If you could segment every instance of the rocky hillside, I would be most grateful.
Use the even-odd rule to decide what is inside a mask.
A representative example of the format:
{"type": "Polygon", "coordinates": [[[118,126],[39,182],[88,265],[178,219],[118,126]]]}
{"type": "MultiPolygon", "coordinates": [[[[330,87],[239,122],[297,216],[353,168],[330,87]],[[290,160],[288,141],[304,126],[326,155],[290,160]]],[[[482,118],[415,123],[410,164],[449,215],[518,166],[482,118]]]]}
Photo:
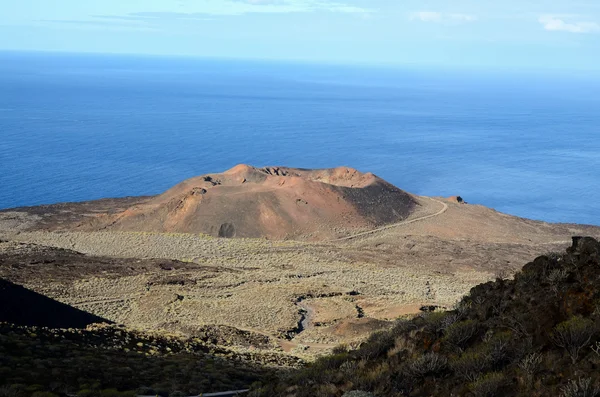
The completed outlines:
{"type": "Polygon", "coordinates": [[[565,253],[550,253],[529,263],[511,280],[501,279],[477,286],[451,311],[430,313],[408,321],[401,321],[390,331],[375,334],[356,351],[338,347],[334,355],[321,359],[306,369],[274,384],[255,388],[252,396],[365,396],[482,396],[573,396],[600,396],[600,243],[592,238],[574,238],[572,247],[565,253]]]}
{"type": "Polygon", "coordinates": [[[239,165],[223,173],[200,176],[184,181],[161,195],[116,214],[108,214],[82,224],[79,230],[94,230],[199,233],[222,237],[265,237],[274,239],[295,238],[314,240],[335,238],[351,232],[365,230],[400,221],[409,216],[418,204],[412,196],[370,173],[363,174],[353,169],[344,167],[321,170],[310,170],[279,167],[257,168],[245,165],[239,165]]]}
{"type": "MultiPolygon", "coordinates": [[[[215,346],[200,338],[183,338],[173,335],[137,331],[118,326],[99,324],[90,326],[85,329],[55,329],[44,327],[26,327],[0,322],[0,396],[25,397],[29,396],[44,397],[72,396],[103,397],[132,397],[136,395],[187,396],[203,393],[245,389],[254,382],[271,377],[275,371],[274,366],[279,366],[286,357],[248,352],[236,352],[215,346]]],[[[287,365],[298,364],[289,357],[287,365]]]]}

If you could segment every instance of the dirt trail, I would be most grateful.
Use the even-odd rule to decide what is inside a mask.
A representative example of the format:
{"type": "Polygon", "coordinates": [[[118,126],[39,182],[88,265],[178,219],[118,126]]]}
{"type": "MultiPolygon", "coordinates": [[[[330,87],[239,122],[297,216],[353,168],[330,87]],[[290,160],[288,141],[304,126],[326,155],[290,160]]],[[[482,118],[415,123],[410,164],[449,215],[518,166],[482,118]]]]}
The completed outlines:
{"type": "MultiPolygon", "coordinates": [[[[236,326],[237,329],[266,336],[274,340],[284,351],[288,353],[299,346],[303,346],[315,350],[322,350],[331,349],[339,345],[337,344],[318,343],[304,342],[300,343],[294,341],[295,337],[289,340],[287,339],[279,338],[267,332],[256,329],[238,326],[236,326]]],[[[314,309],[307,305],[299,303],[296,305],[301,309],[303,313],[299,324],[301,327],[296,336],[301,333],[312,327],[312,319],[314,316],[314,309]]]]}
{"type": "Polygon", "coordinates": [[[300,329],[298,333],[299,333],[304,331],[311,326],[312,320],[315,314],[315,312],[313,308],[308,305],[305,304],[300,301],[296,305],[301,309],[302,317],[300,323],[299,321],[300,329]]]}
{"type": "Polygon", "coordinates": [[[135,295],[137,296],[132,296],[120,298],[110,298],[94,300],[90,300],[74,302],[72,304],[75,306],[81,306],[94,305],[101,304],[114,303],[123,302],[131,300],[137,299],[142,295],[135,295]]]}
{"type": "Polygon", "coordinates": [[[416,218],[385,226],[364,232],[341,238],[330,240],[330,242],[334,242],[345,241],[364,236],[376,233],[382,231],[410,224],[432,218],[444,214],[448,209],[448,205],[444,202],[428,197],[426,198],[442,205],[442,209],[435,213],[420,217],[416,218]]]}

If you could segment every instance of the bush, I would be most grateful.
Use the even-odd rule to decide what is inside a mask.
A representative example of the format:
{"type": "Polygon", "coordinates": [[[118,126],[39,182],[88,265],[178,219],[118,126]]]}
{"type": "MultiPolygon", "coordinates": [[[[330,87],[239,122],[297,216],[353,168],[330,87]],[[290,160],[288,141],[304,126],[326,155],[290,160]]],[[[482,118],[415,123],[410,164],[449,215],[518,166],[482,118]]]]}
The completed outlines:
{"type": "Polygon", "coordinates": [[[552,291],[557,295],[561,284],[570,276],[567,270],[562,268],[560,269],[555,269],[551,270],[547,277],[547,280],[551,287],[552,291]]]}
{"type": "Polygon", "coordinates": [[[520,361],[518,365],[521,370],[530,378],[537,372],[540,365],[542,361],[542,355],[539,353],[531,353],[526,356],[520,361]]]}
{"type": "Polygon", "coordinates": [[[19,385],[7,386],[9,385],[3,385],[5,386],[0,386],[0,397],[17,397],[21,395],[21,391],[19,385]]]}
{"type": "Polygon", "coordinates": [[[577,380],[572,380],[565,386],[561,390],[561,397],[596,397],[600,396],[600,389],[593,384],[591,378],[581,378],[577,380]]]}
{"type": "Polygon", "coordinates": [[[463,348],[468,341],[477,333],[478,329],[478,323],[474,320],[465,320],[467,321],[458,322],[453,324],[446,328],[445,332],[444,341],[453,345],[459,348],[463,348]]]}
{"type": "Polygon", "coordinates": [[[506,381],[504,375],[501,373],[496,372],[492,373],[488,373],[469,385],[471,391],[475,397],[491,397],[496,396],[499,390],[505,385],[506,381]]]}
{"type": "Polygon", "coordinates": [[[354,391],[347,392],[341,397],[373,397],[375,396],[371,393],[363,391],[356,390],[354,391]]]}
{"type": "Polygon", "coordinates": [[[447,312],[437,311],[433,311],[435,312],[426,313],[422,315],[422,317],[425,323],[423,330],[432,334],[436,334],[441,331],[443,331],[446,327],[446,318],[449,314],[447,312]]]}
{"type": "Polygon", "coordinates": [[[371,359],[377,358],[384,355],[394,346],[395,342],[395,337],[391,333],[383,331],[375,333],[371,335],[365,343],[363,343],[357,353],[360,358],[371,359]]]}
{"type": "Polygon", "coordinates": [[[596,331],[595,325],[593,321],[589,319],[585,319],[576,315],[570,319],[559,324],[555,327],[552,335],[552,339],[556,345],[565,349],[570,356],[573,363],[576,363],[581,349],[590,343],[592,337],[596,331]]]}
{"type": "Polygon", "coordinates": [[[409,364],[408,368],[408,372],[413,376],[417,378],[424,377],[428,375],[437,375],[441,373],[446,369],[448,365],[448,361],[446,357],[442,355],[435,353],[426,353],[413,361],[409,364]]]}
{"type": "Polygon", "coordinates": [[[401,319],[397,319],[392,328],[387,332],[394,340],[400,336],[407,336],[410,332],[415,330],[419,328],[413,321],[401,319]]]}
{"type": "Polygon", "coordinates": [[[359,364],[355,361],[348,360],[341,364],[338,370],[346,376],[352,376],[358,368],[359,364]]]}
{"type": "Polygon", "coordinates": [[[152,387],[141,387],[137,389],[136,393],[137,395],[148,396],[154,396],[157,394],[152,387]]]}
{"type": "Polygon", "coordinates": [[[109,388],[111,389],[105,389],[99,392],[101,393],[97,394],[100,396],[98,397],[120,397],[120,393],[117,389],[113,388],[109,388]]]}
{"type": "Polygon", "coordinates": [[[346,344],[340,344],[332,349],[332,354],[334,355],[346,353],[350,350],[349,346],[346,344]]]}
{"type": "Polygon", "coordinates": [[[478,350],[470,351],[464,353],[457,359],[451,362],[451,366],[452,370],[465,379],[471,381],[475,381],[481,373],[486,371],[489,367],[489,356],[488,352],[481,349],[478,350]]]}
{"type": "Polygon", "coordinates": [[[508,332],[504,332],[493,336],[487,341],[486,346],[488,350],[490,364],[496,369],[501,368],[512,361],[515,354],[514,352],[515,344],[512,338],[512,333],[508,332]]]}

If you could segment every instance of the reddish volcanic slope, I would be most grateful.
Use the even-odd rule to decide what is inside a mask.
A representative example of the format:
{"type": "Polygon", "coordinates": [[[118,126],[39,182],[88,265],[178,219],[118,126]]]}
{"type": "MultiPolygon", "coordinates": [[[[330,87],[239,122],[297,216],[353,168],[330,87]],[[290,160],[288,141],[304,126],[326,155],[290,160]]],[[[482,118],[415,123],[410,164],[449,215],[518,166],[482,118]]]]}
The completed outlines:
{"type": "Polygon", "coordinates": [[[311,170],[280,167],[257,168],[246,165],[239,165],[223,173],[210,174],[189,179],[144,203],[130,208],[119,214],[100,216],[82,227],[87,230],[137,231],[160,232],[202,233],[223,237],[264,237],[274,239],[296,238],[314,240],[334,238],[358,230],[376,227],[404,220],[418,204],[412,196],[370,173],[363,174],[353,169],[344,167],[319,170],[311,170]]]}

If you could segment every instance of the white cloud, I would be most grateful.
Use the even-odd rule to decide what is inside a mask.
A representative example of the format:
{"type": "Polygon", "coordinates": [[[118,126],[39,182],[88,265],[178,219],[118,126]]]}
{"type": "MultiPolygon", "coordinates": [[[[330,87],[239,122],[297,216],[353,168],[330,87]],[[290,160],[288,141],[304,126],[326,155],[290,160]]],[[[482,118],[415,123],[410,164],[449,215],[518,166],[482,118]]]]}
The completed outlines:
{"type": "Polygon", "coordinates": [[[352,6],[348,4],[340,2],[328,0],[230,0],[229,5],[224,2],[224,13],[253,13],[257,12],[274,13],[302,12],[323,11],[346,13],[369,13],[373,11],[360,7],[352,6]],[[252,7],[233,11],[237,8],[232,7],[232,3],[239,3],[252,7]]]}
{"type": "Polygon", "coordinates": [[[198,22],[210,20],[218,17],[237,16],[252,14],[276,14],[326,12],[351,14],[362,17],[370,17],[374,11],[369,9],[349,5],[340,1],[324,0],[221,0],[214,1],[209,0],[195,0],[194,2],[182,3],[180,10],[174,11],[151,6],[147,11],[133,11],[119,15],[101,14],[91,15],[76,19],[46,19],[36,21],[48,24],[70,26],[85,26],[98,28],[104,26],[117,26],[121,29],[157,29],[166,24],[172,25],[179,22],[198,22]]]}
{"type": "Polygon", "coordinates": [[[411,15],[411,20],[419,20],[425,22],[441,22],[442,20],[442,13],[436,12],[432,12],[422,11],[420,12],[413,12],[411,15]]]}
{"type": "Polygon", "coordinates": [[[473,22],[477,20],[477,16],[469,14],[455,13],[446,13],[427,11],[420,11],[418,12],[414,12],[410,14],[410,19],[419,21],[423,22],[438,23],[458,23],[473,22]]]}
{"type": "Polygon", "coordinates": [[[467,14],[449,14],[448,16],[451,20],[458,21],[469,22],[473,22],[477,20],[478,19],[476,16],[467,14]]]}
{"type": "Polygon", "coordinates": [[[279,4],[284,3],[280,0],[238,0],[246,3],[256,5],[275,4],[279,4]]]}
{"type": "Polygon", "coordinates": [[[550,31],[561,31],[573,33],[589,33],[600,32],[600,24],[593,22],[566,22],[563,18],[555,16],[549,15],[544,15],[539,18],[539,22],[543,25],[544,29],[550,31]]]}
{"type": "Polygon", "coordinates": [[[108,19],[96,18],[98,19],[84,20],[52,20],[48,19],[35,21],[41,23],[45,26],[54,27],[68,27],[77,29],[94,30],[119,31],[158,31],[155,28],[134,22],[137,21],[129,21],[114,19],[108,19]]]}

